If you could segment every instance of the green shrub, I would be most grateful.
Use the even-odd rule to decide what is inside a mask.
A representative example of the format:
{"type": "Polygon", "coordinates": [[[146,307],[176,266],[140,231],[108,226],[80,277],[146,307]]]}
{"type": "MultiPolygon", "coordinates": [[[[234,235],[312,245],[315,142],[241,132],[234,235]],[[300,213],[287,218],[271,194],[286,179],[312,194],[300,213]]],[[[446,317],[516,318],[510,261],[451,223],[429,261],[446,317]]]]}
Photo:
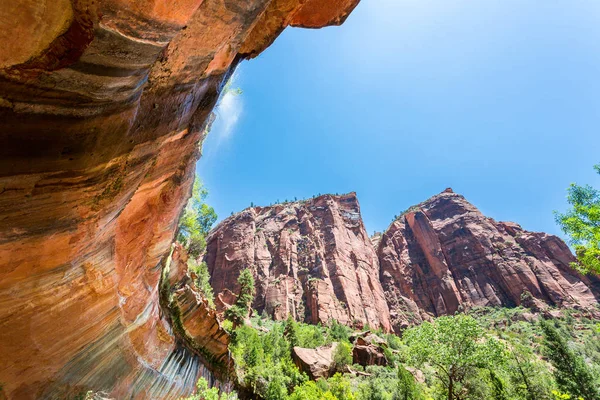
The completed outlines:
{"type": "Polygon", "coordinates": [[[349,365],[351,365],[353,360],[352,351],[352,346],[349,342],[343,341],[338,343],[333,353],[333,360],[336,371],[341,372],[349,365]]]}

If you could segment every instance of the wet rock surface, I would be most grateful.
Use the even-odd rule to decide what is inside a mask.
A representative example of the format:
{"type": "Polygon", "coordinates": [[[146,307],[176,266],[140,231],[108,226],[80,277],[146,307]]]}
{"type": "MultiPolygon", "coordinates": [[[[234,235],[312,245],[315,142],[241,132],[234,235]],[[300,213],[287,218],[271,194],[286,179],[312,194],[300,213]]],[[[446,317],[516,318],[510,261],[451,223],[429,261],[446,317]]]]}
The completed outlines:
{"type": "Polygon", "coordinates": [[[17,0],[0,4],[0,30],[5,33],[0,52],[0,311],[0,380],[9,399],[65,398],[93,389],[117,398],[177,398],[193,391],[197,370],[195,358],[179,348],[162,314],[157,295],[162,262],[169,252],[179,215],[189,196],[207,122],[226,78],[243,58],[257,56],[289,25],[315,28],[342,23],[358,1],[253,0],[238,2],[215,0],[185,0],[176,2],[161,0],[17,0]]]}

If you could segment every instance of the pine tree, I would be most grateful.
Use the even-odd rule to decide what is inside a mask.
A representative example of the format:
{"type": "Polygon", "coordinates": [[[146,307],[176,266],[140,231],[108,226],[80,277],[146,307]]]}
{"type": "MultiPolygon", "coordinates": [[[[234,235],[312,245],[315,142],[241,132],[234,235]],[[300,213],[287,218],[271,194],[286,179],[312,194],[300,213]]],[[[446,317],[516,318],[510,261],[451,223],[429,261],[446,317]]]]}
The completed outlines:
{"type": "Polygon", "coordinates": [[[567,342],[558,329],[556,329],[550,321],[542,320],[541,325],[544,335],[545,354],[555,368],[554,375],[560,390],[566,392],[575,397],[580,397],[586,400],[600,400],[600,394],[594,383],[594,379],[591,372],[582,357],[569,348],[567,342]]]}
{"type": "Polygon", "coordinates": [[[284,335],[290,345],[291,349],[294,347],[299,346],[298,329],[297,324],[293,317],[291,313],[290,313],[287,318],[285,326],[284,335]]]}
{"type": "Polygon", "coordinates": [[[246,317],[249,315],[250,310],[255,294],[255,284],[253,275],[250,269],[248,268],[242,270],[238,279],[238,283],[240,286],[240,291],[234,305],[226,311],[225,316],[229,319],[236,325],[241,325],[246,317]]]}

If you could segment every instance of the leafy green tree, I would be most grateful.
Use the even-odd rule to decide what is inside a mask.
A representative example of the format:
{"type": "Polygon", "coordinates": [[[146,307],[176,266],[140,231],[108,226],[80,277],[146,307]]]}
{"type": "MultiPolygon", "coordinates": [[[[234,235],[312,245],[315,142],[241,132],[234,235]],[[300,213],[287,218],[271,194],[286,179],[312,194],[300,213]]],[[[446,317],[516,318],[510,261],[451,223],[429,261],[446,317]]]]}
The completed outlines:
{"type": "Polygon", "coordinates": [[[328,391],[332,393],[335,398],[339,400],[355,400],[355,397],[351,389],[351,384],[350,380],[346,377],[339,373],[337,373],[332,377],[327,380],[328,391]]]}
{"type": "Polygon", "coordinates": [[[330,338],[334,341],[349,341],[349,336],[351,329],[345,325],[341,324],[336,320],[332,319],[329,324],[327,332],[330,338]]]}
{"type": "Polygon", "coordinates": [[[448,400],[461,400],[469,390],[466,382],[468,377],[477,373],[479,369],[488,369],[503,362],[504,358],[504,348],[496,339],[487,337],[475,319],[466,315],[460,314],[455,316],[440,317],[431,322],[425,322],[421,325],[410,329],[405,332],[404,337],[408,347],[408,358],[417,366],[428,364],[435,368],[435,376],[440,383],[448,400]]]}
{"type": "Polygon", "coordinates": [[[494,400],[507,400],[507,395],[505,386],[504,382],[493,369],[488,370],[489,376],[489,380],[491,384],[492,394],[494,400]]]}
{"type": "Polygon", "coordinates": [[[240,287],[240,291],[233,306],[228,309],[225,314],[226,318],[230,319],[235,325],[241,325],[248,316],[250,312],[252,303],[255,295],[255,281],[252,272],[249,268],[245,268],[240,274],[237,281],[240,287]]]}
{"type": "Polygon", "coordinates": [[[186,247],[188,253],[194,257],[198,257],[206,248],[206,237],[217,218],[214,209],[204,202],[208,195],[208,191],[203,185],[200,179],[196,178],[193,186],[192,195],[179,222],[177,240],[186,247]]]}
{"type": "Polygon", "coordinates": [[[393,396],[393,400],[417,400],[422,398],[422,395],[413,375],[405,368],[402,366],[398,366],[398,383],[396,391],[393,396]]]}
{"type": "Polygon", "coordinates": [[[288,400],[339,400],[329,391],[325,391],[318,385],[313,381],[308,381],[299,386],[296,387],[293,392],[289,397],[288,395],[288,400]]]}
{"type": "Polygon", "coordinates": [[[544,337],[545,354],[554,367],[554,375],[559,388],[571,395],[581,397],[586,400],[600,400],[600,393],[594,378],[589,368],[582,357],[570,348],[567,341],[558,329],[548,320],[543,320],[540,322],[544,337]]]}
{"type": "Polygon", "coordinates": [[[535,400],[549,400],[554,383],[553,378],[546,364],[541,362],[530,346],[526,346],[516,340],[512,340],[509,347],[508,356],[508,362],[506,368],[510,390],[518,399],[535,400]]]}
{"type": "Polygon", "coordinates": [[[191,271],[195,273],[197,277],[195,283],[202,293],[207,300],[210,306],[214,308],[214,294],[213,289],[210,283],[210,274],[206,263],[202,261],[199,265],[194,259],[188,259],[188,267],[191,271]]]}
{"type": "Polygon", "coordinates": [[[205,378],[201,377],[197,382],[197,392],[193,395],[181,400],[232,400],[237,399],[237,395],[233,392],[233,393],[220,392],[216,387],[210,388],[208,387],[208,383],[205,378]]]}
{"type": "Polygon", "coordinates": [[[351,365],[353,360],[352,351],[352,345],[348,342],[343,341],[338,343],[333,353],[333,361],[336,371],[341,372],[344,370],[346,366],[351,365]]]}
{"type": "Polygon", "coordinates": [[[325,337],[321,326],[318,326],[306,324],[297,324],[297,333],[300,347],[309,348],[315,348],[329,343],[325,337]]]}
{"type": "MultiPolygon", "coordinates": [[[[591,273],[600,274],[600,192],[588,185],[582,186],[572,183],[568,189],[568,194],[567,199],[572,208],[563,214],[555,212],[555,217],[557,222],[565,233],[570,236],[571,242],[575,247],[575,252],[577,256],[577,262],[572,264],[573,267],[583,273],[591,273]]],[[[593,166],[599,175],[600,173],[600,164],[593,166]]]]}
{"type": "Polygon", "coordinates": [[[298,325],[290,312],[286,321],[285,329],[284,334],[291,348],[295,347],[300,345],[298,334],[298,325]]]}

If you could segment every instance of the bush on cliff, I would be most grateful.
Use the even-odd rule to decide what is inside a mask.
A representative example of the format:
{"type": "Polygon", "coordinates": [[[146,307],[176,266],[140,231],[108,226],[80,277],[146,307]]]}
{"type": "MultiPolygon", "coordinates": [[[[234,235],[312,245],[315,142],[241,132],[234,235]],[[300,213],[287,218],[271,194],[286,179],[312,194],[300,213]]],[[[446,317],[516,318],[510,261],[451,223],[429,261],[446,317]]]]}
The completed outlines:
{"type": "Polygon", "coordinates": [[[197,257],[206,249],[206,236],[217,218],[217,215],[213,208],[206,204],[205,200],[208,195],[208,191],[203,185],[202,181],[197,177],[193,186],[192,195],[183,213],[179,222],[177,239],[187,250],[192,257],[197,257]]]}
{"type": "Polygon", "coordinates": [[[247,269],[242,270],[238,278],[238,282],[240,289],[236,301],[233,306],[228,309],[225,313],[225,317],[233,322],[235,326],[243,324],[244,320],[248,317],[255,294],[255,284],[252,272],[248,267],[247,269]]]}
{"type": "Polygon", "coordinates": [[[188,261],[188,267],[197,277],[195,281],[196,284],[208,302],[211,307],[214,308],[214,293],[211,285],[210,284],[210,274],[206,263],[202,262],[198,264],[193,258],[188,261]]]}

